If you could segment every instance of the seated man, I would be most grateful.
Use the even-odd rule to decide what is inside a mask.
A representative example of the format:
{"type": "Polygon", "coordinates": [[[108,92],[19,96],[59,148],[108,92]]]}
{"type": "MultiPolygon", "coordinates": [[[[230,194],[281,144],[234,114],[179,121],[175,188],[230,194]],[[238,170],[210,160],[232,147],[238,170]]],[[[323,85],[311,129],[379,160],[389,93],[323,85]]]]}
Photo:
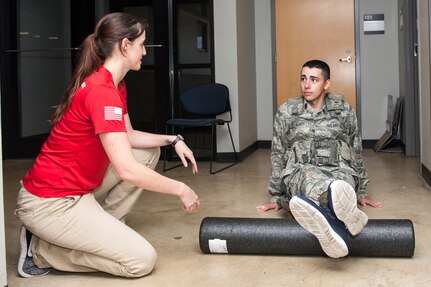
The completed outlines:
{"type": "Polygon", "coordinates": [[[327,92],[330,86],[330,68],[324,61],[312,60],[304,64],[301,71],[300,82],[302,96],[292,99],[280,106],[274,123],[271,158],[271,173],[268,190],[273,197],[268,204],[256,207],[260,211],[284,208],[290,212],[300,225],[317,237],[324,252],[329,256],[335,258],[344,257],[349,253],[346,243],[347,231],[356,236],[368,222],[368,216],[357,208],[357,203],[380,208],[382,204],[367,197],[365,190],[369,180],[362,158],[362,144],[355,113],[351,106],[339,95],[327,92]]]}

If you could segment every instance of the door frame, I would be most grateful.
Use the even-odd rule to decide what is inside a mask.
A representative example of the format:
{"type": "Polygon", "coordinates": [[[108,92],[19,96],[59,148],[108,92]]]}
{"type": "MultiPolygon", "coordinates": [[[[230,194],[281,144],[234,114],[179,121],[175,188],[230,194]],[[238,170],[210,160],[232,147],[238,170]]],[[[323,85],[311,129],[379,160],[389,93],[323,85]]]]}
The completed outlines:
{"type": "Polygon", "coordinates": [[[399,55],[399,63],[406,68],[400,70],[400,97],[404,98],[403,114],[401,123],[400,132],[401,141],[404,145],[404,151],[407,156],[420,156],[420,128],[419,117],[420,111],[419,107],[420,101],[419,97],[418,56],[418,32],[417,21],[418,17],[417,12],[417,0],[398,0],[398,9],[403,18],[404,26],[398,30],[399,38],[399,45],[401,52],[399,55]]]}
{"type": "Polygon", "coordinates": [[[355,52],[356,62],[355,60],[356,65],[355,69],[356,87],[356,112],[357,120],[359,131],[362,131],[362,119],[361,114],[362,116],[361,91],[361,64],[360,41],[360,25],[359,4],[359,0],[354,0],[354,18],[355,24],[354,22],[355,40],[355,52]]]}

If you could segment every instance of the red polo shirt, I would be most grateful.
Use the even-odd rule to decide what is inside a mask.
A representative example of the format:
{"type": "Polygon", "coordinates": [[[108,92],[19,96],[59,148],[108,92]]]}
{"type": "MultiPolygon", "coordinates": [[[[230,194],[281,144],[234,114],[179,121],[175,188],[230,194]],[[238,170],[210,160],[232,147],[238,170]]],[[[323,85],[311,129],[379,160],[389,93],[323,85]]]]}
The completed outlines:
{"type": "Polygon", "coordinates": [[[41,197],[61,197],[85,194],[91,192],[101,184],[105,173],[109,164],[109,160],[100,141],[99,134],[109,132],[127,132],[123,116],[127,114],[126,89],[123,81],[117,88],[114,84],[111,73],[102,65],[97,71],[86,79],[74,95],[71,105],[61,119],[53,128],[34,165],[23,180],[24,187],[31,193],[41,197]]]}

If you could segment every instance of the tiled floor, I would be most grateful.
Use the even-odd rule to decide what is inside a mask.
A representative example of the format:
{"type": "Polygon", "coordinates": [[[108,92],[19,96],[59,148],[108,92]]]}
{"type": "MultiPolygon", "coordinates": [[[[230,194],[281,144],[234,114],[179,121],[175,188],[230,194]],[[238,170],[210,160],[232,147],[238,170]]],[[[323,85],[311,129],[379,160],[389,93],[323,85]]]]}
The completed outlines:
{"type": "Polygon", "coordinates": [[[173,197],[145,192],[136,206],[127,223],[151,242],[158,252],[159,259],[155,269],[151,275],[137,279],[123,279],[100,273],[90,273],[84,274],[55,272],[40,278],[26,279],[18,277],[16,269],[19,251],[18,235],[20,224],[13,214],[20,179],[31,165],[32,160],[4,160],[4,189],[8,283],[10,287],[29,286],[57,287],[64,286],[102,286],[106,287],[117,286],[368,286],[431,286],[431,247],[431,190],[424,184],[419,175],[419,159],[397,154],[382,153],[376,154],[371,150],[364,150],[365,163],[371,178],[371,183],[367,189],[371,197],[386,204],[383,209],[361,208],[368,214],[370,219],[410,219],[414,222],[416,245],[414,258],[378,258],[348,257],[340,259],[332,259],[325,257],[251,255],[203,254],[199,247],[199,227],[203,218],[209,216],[251,217],[255,218],[274,217],[286,217],[285,211],[259,213],[254,209],[258,205],[264,203],[269,199],[266,189],[269,173],[269,150],[261,148],[241,163],[216,175],[209,175],[207,162],[199,165],[200,172],[193,177],[189,169],[177,169],[167,172],[167,175],[185,182],[199,194],[202,206],[198,212],[190,214],[183,213],[178,200],[173,197]]]}

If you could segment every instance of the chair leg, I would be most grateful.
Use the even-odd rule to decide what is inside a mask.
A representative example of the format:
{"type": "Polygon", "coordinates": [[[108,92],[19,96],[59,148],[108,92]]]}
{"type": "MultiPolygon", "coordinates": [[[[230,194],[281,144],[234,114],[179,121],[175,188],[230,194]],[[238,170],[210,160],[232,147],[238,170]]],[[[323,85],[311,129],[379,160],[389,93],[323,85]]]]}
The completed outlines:
{"type": "MultiPolygon", "coordinates": [[[[163,168],[163,172],[166,172],[166,168],[167,154],[167,146],[164,146],[164,155],[163,168]]],[[[168,131],[168,127],[166,124],[165,131],[166,136],[168,131]]]]}
{"type": "Polygon", "coordinates": [[[212,134],[211,139],[211,143],[210,160],[210,173],[213,174],[216,172],[213,172],[212,168],[214,157],[214,147],[216,143],[214,143],[215,139],[216,130],[215,125],[212,125],[212,129],[211,134],[212,134]]]}
{"type": "Polygon", "coordinates": [[[216,127],[217,126],[213,125],[213,135],[211,151],[211,152],[210,173],[213,174],[217,173],[235,165],[238,163],[238,159],[231,131],[229,124],[228,122],[227,125],[234,153],[235,160],[234,161],[234,162],[215,171],[213,171],[212,166],[213,160],[213,156],[214,152],[213,149],[214,143],[214,139],[216,127]]]}

